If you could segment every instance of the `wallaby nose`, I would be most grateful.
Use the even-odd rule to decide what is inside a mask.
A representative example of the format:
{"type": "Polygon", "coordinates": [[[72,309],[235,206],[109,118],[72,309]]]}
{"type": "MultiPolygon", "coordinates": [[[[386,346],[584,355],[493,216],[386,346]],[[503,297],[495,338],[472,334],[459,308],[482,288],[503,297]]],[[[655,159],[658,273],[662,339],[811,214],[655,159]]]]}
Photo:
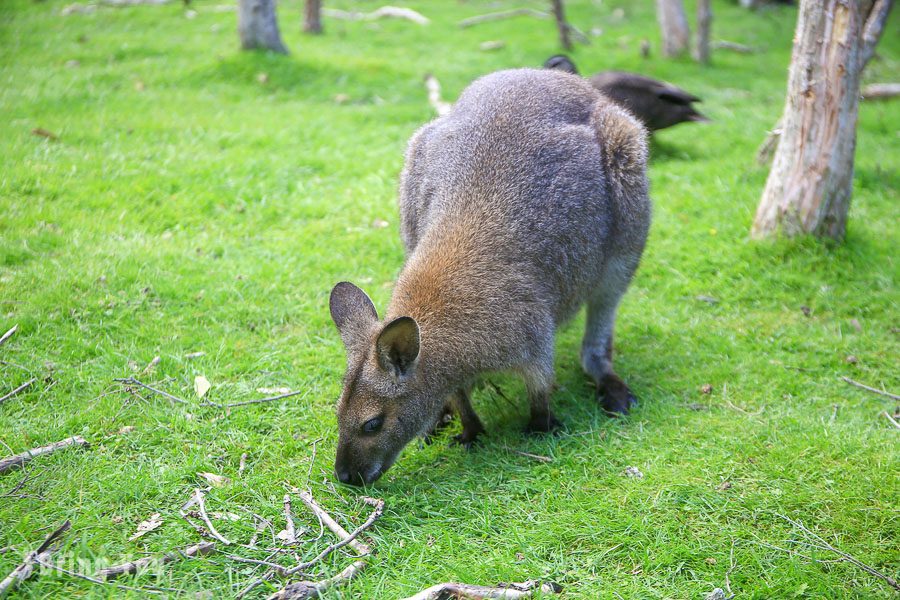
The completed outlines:
{"type": "Polygon", "coordinates": [[[340,482],[346,484],[350,483],[351,479],[350,471],[346,470],[342,470],[335,472],[340,482]]]}

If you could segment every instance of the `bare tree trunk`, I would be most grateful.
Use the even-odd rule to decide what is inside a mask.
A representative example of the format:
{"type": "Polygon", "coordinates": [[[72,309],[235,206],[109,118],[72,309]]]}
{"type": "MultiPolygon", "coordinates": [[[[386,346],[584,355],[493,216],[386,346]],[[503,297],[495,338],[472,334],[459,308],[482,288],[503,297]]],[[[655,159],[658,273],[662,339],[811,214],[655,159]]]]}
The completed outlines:
{"type": "Polygon", "coordinates": [[[677,56],[689,50],[690,40],[690,31],[684,7],[683,0],[657,0],[657,16],[662,35],[662,51],[664,56],[671,57],[677,56]]]}
{"type": "Polygon", "coordinates": [[[242,49],[267,49],[278,53],[287,54],[288,50],[283,43],[278,29],[275,0],[238,0],[238,27],[242,49]]]}
{"type": "Polygon", "coordinates": [[[304,19],[304,32],[311,34],[321,34],[323,30],[321,20],[321,0],[305,0],[304,19]]]}
{"type": "Polygon", "coordinates": [[[570,36],[570,29],[568,24],[565,19],[563,0],[551,0],[553,12],[555,17],[559,33],[560,43],[565,50],[570,51],[572,47],[570,36]]]}
{"type": "Polygon", "coordinates": [[[789,75],[786,107],[781,120],[782,131],[771,170],[759,205],[751,232],[752,237],[760,238],[782,233],[788,236],[811,234],[839,239],[844,237],[851,193],[861,72],[881,32],[892,0],[801,0],[789,75]]]}
{"type": "Polygon", "coordinates": [[[710,56],[710,27],[712,19],[712,14],[710,4],[710,0],[698,0],[697,5],[697,39],[695,55],[696,60],[702,64],[708,64],[710,56]]]}

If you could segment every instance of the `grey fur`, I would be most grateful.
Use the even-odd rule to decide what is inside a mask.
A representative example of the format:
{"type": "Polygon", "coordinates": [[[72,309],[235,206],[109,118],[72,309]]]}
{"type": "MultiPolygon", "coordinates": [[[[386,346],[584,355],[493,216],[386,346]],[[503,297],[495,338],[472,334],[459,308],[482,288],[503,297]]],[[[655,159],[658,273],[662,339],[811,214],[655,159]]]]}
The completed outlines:
{"type": "Polygon", "coordinates": [[[343,482],[370,483],[393,463],[403,445],[433,428],[448,403],[462,414],[462,442],[469,445],[483,429],[468,400],[471,387],[480,374],[501,371],[517,372],[525,378],[531,407],[530,430],[547,431],[557,424],[550,410],[555,330],[586,304],[588,308],[588,325],[582,349],[582,366],[606,394],[604,405],[611,411],[626,412],[634,397],[612,370],[611,354],[614,313],[640,260],[649,228],[651,208],[646,177],[646,133],[638,121],[579,77],[557,71],[521,69],[494,73],[471,83],[450,113],[421,128],[411,139],[400,184],[401,232],[408,254],[384,321],[410,316],[418,324],[417,339],[392,341],[401,349],[415,345],[419,353],[403,371],[384,365],[383,325],[363,309],[361,319],[348,319],[341,298],[349,297],[346,307],[365,306],[362,296],[347,293],[347,283],[338,284],[332,296],[332,313],[353,326],[340,329],[348,350],[348,371],[338,409],[340,432],[336,471],[343,482]],[[361,426],[375,416],[384,416],[384,426],[375,435],[362,433],[361,426]]]}

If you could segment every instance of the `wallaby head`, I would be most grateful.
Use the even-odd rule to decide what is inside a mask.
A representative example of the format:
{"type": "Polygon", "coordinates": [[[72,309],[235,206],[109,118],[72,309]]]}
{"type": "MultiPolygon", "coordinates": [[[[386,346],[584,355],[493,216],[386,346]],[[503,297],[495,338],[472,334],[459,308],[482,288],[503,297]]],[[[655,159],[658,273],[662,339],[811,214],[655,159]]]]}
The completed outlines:
{"type": "Polygon", "coordinates": [[[385,323],[380,322],[373,303],[363,290],[348,282],[340,282],[333,288],[330,298],[330,312],[347,351],[347,368],[337,409],[339,436],[335,467],[335,474],[341,482],[359,485],[373,483],[392,465],[405,445],[429,428],[439,417],[421,409],[427,405],[428,389],[419,368],[420,335],[418,325],[412,317],[402,316],[385,323]]]}

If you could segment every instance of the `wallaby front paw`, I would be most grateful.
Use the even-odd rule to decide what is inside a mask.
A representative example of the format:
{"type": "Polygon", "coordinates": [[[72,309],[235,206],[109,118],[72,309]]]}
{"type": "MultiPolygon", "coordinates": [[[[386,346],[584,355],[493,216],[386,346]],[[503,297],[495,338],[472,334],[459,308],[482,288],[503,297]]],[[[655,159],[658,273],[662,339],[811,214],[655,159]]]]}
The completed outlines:
{"type": "Polygon", "coordinates": [[[481,432],[469,433],[465,431],[452,437],[452,444],[461,446],[467,450],[472,450],[476,445],[481,432]]]}
{"type": "Polygon", "coordinates": [[[548,413],[540,415],[533,415],[526,427],[525,431],[529,434],[542,434],[556,431],[562,428],[563,424],[551,413],[548,413]]]}
{"type": "Polygon", "coordinates": [[[629,414],[631,408],[637,404],[637,399],[627,387],[623,389],[607,390],[598,394],[600,403],[604,411],[614,416],[624,416],[629,414]]]}

